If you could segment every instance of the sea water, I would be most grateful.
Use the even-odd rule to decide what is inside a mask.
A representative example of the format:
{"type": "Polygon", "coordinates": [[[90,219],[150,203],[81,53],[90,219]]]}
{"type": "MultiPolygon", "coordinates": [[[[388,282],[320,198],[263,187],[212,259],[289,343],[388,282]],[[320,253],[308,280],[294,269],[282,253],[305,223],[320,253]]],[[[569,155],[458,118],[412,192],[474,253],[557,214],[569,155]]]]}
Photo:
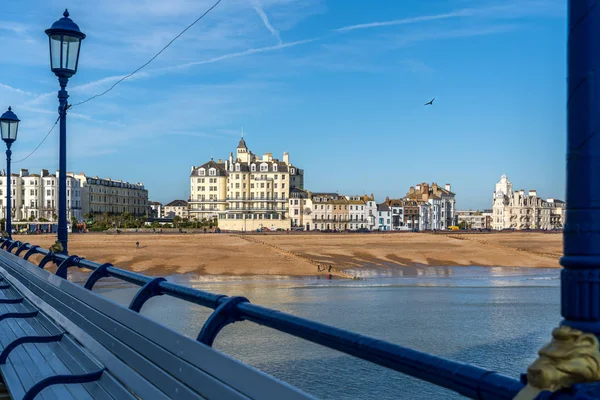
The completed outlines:
{"type": "MultiPolygon", "coordinates": [[[[559,322],[560,290],[559,269],[452,267],[419,267],[365,272],[366,280],[337,280],[279,277],[232,278],[186,275],[170,276],[170,281],[217,293],[245,296],[254,303],[335,326],[450,359],[473,364],[517,378],[536,357],[537,350],[550,340],[551,331],[559,322]]],[[[322,399],[453,399],[462,397],[449,391],[323,347],[249,322],[241,322],[226,327],[215,340],[215,348],[322,399]]],[[[142,313],[192,338],[196,337],[211,310],[160,295],[145,304],[142,313]]],[[[135,293],[135,287],[108,282],[98,285],[98,292],[126,306],[135,293]]]]}

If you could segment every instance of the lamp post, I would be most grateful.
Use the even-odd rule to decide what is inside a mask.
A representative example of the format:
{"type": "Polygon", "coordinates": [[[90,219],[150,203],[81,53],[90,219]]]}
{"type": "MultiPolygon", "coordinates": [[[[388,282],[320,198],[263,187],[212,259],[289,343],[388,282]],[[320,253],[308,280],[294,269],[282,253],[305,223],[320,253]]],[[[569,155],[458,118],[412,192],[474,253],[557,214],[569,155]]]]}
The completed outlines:
{"type": "Polygon", "coordinates": [[[58,216],[58,240],[62,245],[64,254],[68,254],[67,208],[66,155],[66,117],[68,106],[67,100],[69,96],[66,90],[68,79],[76,73],[78,64],[81,42],[86,36],[69,17],[69,12],[65,10],[63,17],[54,23],[50,28],[45,31],[49,38],[51,70],[58,78],[61,89],[58,93],[59,105],[58,109],[60,120],[59,163],[58,216]]]}
{"type": "Polygon", "coordinates": [[[2,140],[6,142],[7,148],[6,152],[7,162],[7,208],[8,212],[6,215],[6,231],[7,229],[9,239],[12,239],[12,215],[11,192],[11,146],[14,141],[16,141],[18,130],[18,125],[20,121],[16,115],[12,111],[10,106],[7,111],[0,116],[0,128],[2,140]]]}

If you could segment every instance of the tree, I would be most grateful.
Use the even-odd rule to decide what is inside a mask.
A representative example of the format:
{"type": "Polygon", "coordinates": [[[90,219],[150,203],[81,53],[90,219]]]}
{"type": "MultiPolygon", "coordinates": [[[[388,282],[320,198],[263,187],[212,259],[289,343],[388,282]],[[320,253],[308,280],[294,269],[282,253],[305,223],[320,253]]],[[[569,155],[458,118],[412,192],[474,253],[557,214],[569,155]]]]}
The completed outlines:
{"type": "Polygon", "coordinates": [[[53,221],[57,221],[58,217],[57,214],[52,214],[52,217],[53,221]]]}
{"type": "Polygon", "coordinates": [[[458,225],[459,229],[465,230],[469,229],[470,224],[465,220],[462,220],[458,225]]]}
{"type": "Polygon", "coordinates": [[[178,227],[181,222],[182,218],[179,216],[175,216],[173,219],[173,220],[175,227],[178,227]]]}

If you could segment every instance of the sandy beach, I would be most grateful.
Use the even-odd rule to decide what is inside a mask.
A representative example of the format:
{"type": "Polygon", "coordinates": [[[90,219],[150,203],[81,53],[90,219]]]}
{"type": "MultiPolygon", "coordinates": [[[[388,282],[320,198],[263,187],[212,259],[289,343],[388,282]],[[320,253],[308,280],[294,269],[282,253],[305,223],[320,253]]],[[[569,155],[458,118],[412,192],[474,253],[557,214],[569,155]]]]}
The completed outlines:
{"type": "MultiPolygon", "coordinates": [[[[412,233],[389,234],[215,234],[75,234],[69,237],[69,253],[102,263],[108,262],[122,268],[153,275],[167,275],[177,273],[238,276],[253,275],[313,276],[317,274],[318,266],[325,267],[331,265],[335,275],[347,276],[344,270],[368,267],[391,268],[414,266],[493,266],[516,267],[559,267],[558,261],[562,251],[562,234],[523,233],[477,234],[435,234],[412,233]],[[136,248],[136,241],[140,241],[140,249],[136,248]]],[[[54,236],[14,236],[17,240],[26,241],[47,248],[56,240],[54,236]]]]}

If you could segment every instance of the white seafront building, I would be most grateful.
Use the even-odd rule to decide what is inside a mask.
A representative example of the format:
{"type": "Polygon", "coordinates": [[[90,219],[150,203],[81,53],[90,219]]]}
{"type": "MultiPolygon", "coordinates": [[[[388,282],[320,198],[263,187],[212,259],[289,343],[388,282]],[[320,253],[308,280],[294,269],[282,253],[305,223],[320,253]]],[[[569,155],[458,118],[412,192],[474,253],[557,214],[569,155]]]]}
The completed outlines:
{"type": "Polygon", "coordinates": [[[494,230],[511,229],[521,230],[526,229],[534,229],[545,230],[562,229],[564,225],[566,208],[565,202],[552,198],[545,200],[537,195],[537,190],[529,190],[526,194],[525,190],[514,191],[512,184],[504,173],[496,185],[493,197],[492,220],[492,226],[494,230]]]}
{"type": "MultiPolygon", "coordinates": [[[[61,173],[52,174],[47,170],[42,170],[40,174],[30,174],[27,169],[21,169],[18,174],[11,174],[11,209],[13,221],[34,221],[45,220],[56,223],[58,210],[58,179],[61,173]]],[[[82,220],[81,188],[79,181],[67,173],[67,207],[68,223],[73,219],[82,220]]],[[[0,218],[4,218],[8,215],[7,192],[7,177],[4,169],[0,174],[0,218]]]]}

